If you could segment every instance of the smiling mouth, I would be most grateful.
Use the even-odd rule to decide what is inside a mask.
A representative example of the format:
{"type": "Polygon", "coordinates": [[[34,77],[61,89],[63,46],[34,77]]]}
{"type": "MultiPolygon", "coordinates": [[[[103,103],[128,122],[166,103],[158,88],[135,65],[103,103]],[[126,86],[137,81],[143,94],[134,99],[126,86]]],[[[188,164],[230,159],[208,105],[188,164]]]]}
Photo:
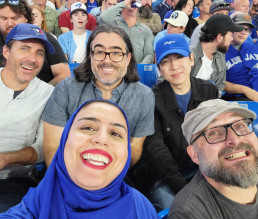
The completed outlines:
{"type": "Polygon", "coordinates": [[[21,65],[21,67],[27,70],[33,70],[34,68],[34,67],[23,65],[21,65]]]}
{"type": "Polygon", "coordinates": [[[82,157],[83,159],[91,164],[95,165],[96,166],[104,166],[109,164],[110,163],[110,159],[107,157],[103,155],[98,154],[86,153],[87,154],[83,154],[82,157]]]}
{"type": "Polygon", "coordinates": [[[250,153],[249,151],[240,151],[242,152],[234,153],[233,153],[227,156],[225,156],[225,159],[230,160],[232,160],[240,158],[247,157],[251,154],[250,153]]]}

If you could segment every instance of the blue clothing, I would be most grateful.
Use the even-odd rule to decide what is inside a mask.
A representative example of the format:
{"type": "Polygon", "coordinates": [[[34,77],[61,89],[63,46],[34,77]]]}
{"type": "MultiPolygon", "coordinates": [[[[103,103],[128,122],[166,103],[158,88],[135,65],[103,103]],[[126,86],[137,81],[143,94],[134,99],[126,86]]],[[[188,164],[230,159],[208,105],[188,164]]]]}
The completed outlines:
{"type": "MultiPolygon", "coordinates": [[[[73,31],[69,31],[65,33],[60,35],[58,38],[58,41],[64,53],[68,55],[68,61],[70,64],[73,60],[73,57],[76,50],[77,46],[73,38],[73,31]]],[[[89,37],[91,33],[91,31],[87,30],[86,29],[86,33],[85,46],[86,47],[88,40],[89,37]]]]}
{"type": "MultiPolygon", "coordinates": [[[[155,52],[156,44],[158,41],[159,40],[165,36],[168,35],[167,30],[162,30],[164,31],[159,32],[154,39],[153,48],[153,49],[155,52]]],[[[188,37],[183,33],[181,34],[189,45],[189,47],[191,42],[189,37],[188,37]]]]}
{"type": "Polygon", "coordinates": [[[87,1],[86,5],[87,9],[87,12],[90,13],[93,8],[97,8],[98,6],[97,0],[96,2],[95,0],[92,4],[90,1],[87,1]]]}
{"type": "MultiPolygon", "coordinates": [[[[80,187],[72,181],[67,171],[64,159],[64,150],[70,130],[76,115],[85,104],[84,102],[75,112],[68,121],[64,129],[61,139],[60,144],[51,164],[48,169],[45,176],[37,188],[31,188],[21,203],[12,208],[5,213],[0,214],[0,218],[5,218],[16,217],[27,219],[33,218],[48,219],[69,219],[87,218],[91,219],[108,218],[112,219],[129,218],[127,219],[143,218],[158,219],[157,213],[149,201],[140,193],[123,182],[123,180],[130,166],[131,152],[129,128],[128,129],[128,148],[128,156],[124,167],[120,174],[106,187],[98,190],[89,191],[80,187]]],[[[125,114],[120,107],[115,106],[121,110],[125,118],[128,126],[128,122],[125,114]]]]}
{"type": "Polygon", "coordinates": [[[236,50],[233,46],[230,46],[228,51],[226,55],[226,65],[227,69],[226,76],[226,80],[232,83],[246,86],[258,91],[258,48],[252,44],[249,43],[245,41],[242,45],[240,51],[236,50]]]}
{"type": "Polygon", "coordinates": [[[167,12],[168,11],[172,9],[173,9],[172,6],[167,4],[166,1],[167,0],[162,1],[160,4],[158,4],[154,10],[154,12],[159,14],[161,18],[161,22],[163,20],[165,15],[167,12]]]}
{"type": "Polygon", "coordinates": [[[174,95],[176,96],[176,98],[178,105],[182,111],[184,115],[188,112],[187,111],[188,106],[191,96],[191,89],[189,92],[183,95],[177,95],[179,94],[174,95]]]}

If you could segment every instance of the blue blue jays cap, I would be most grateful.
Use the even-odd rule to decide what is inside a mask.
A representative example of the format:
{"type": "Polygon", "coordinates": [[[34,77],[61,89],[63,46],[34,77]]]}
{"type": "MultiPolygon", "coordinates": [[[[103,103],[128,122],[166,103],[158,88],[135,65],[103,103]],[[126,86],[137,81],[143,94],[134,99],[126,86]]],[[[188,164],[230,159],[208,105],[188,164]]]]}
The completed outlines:
{"type": "Polygon", "coordinates": [[[5,45],[12,39],[20,41],[20,40],[33,39],[37,39],[44,43],[46,49],[48,53],[52,54],[56,51],[55,50],[52,44],[48,41],[47,37],[43,31],[38,27],[32,24],[25,23],[21,23],[17,25],[9,32],[9,33],[6,38],[5,43],[5,45]]]}
{"type": "Polygon", "coordinates": [[[155,49],[157,64],[159,64],[164,57],[170,54],[179,54],[185,57],[188,57],[191,52],[188,44],[182,35],[178,34],[169,34],[159,40],[158,41],[156,44],[156,49],[155,49]]]}

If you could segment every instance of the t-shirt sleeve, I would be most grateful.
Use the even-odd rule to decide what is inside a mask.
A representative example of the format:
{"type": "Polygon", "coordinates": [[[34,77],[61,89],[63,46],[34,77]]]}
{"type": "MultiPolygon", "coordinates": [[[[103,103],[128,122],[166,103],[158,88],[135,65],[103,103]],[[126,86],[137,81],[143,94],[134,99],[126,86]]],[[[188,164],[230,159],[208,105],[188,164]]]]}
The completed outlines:
{"type": "Polygon", "coordinates": [[[47,37],[49,41],[53,46],[55,50],[55,53],[53,54],[47,54],[47,56],[48,62],[50,66],[53,65],[61,63],[68,63],[68,62],[62,49],[60,45],[56,39],[49,33],[46,33],[47,37]]]}
{"type": "Polygon", "coordinates": [[[44,121],[53,125],[58,126],[64,127],[69,118],[68,107],[68,101],[69,97],[67,88],[66,83],[66,79],[65,79],[59,83],[55,88],[47,103],[44,111],[42,117],[43,121],[44,121]]]}
{"type": "Polygon", "coordinates": [[[144,137],[150,135],[154,133],[154,112],[155,98],[153,93],[151,89],[148,89],[148,90],[142,98],[141,103],[141,110],[138,121],[135,127],[132,131],[131,137],[144,137]]]}

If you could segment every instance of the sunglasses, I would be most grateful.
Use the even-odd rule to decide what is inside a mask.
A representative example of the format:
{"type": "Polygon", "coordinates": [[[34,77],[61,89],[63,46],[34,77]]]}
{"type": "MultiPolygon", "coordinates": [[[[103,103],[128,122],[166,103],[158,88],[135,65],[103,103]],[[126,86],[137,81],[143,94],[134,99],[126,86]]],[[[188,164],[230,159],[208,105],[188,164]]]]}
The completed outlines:
{"type": "Polygon", "coordinates": [[[19,4],[19,0],[0,0],[0,5],[1,5],[7,2],[12,5],[18,5],[19,4]]]}

